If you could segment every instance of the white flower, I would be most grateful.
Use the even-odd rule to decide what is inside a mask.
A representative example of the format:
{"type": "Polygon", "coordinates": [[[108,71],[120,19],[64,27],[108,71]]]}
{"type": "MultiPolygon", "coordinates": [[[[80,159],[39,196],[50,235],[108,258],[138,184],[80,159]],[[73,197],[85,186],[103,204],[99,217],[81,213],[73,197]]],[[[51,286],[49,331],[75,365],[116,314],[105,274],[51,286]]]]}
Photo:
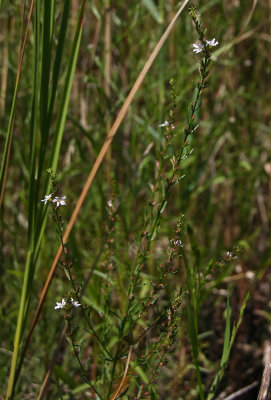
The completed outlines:
{"type": "Polygon", "coordinates": [[[56,196],[53,200],[54,203],[56,203],[56,207],[59,207],[59,205],[66,205],[65,198],[66,200],[66,196],[60,197],[56,196]]]}
{"type": "Polygon", "coordinates": [[[227,256],[228,257],[232,257],[232,253],[229,251],[228,250],[226,254],[227,256]]]}
{"type": "Polygon", "coordinates": [[[165,122],[158,126],[161,127],[166,127],[167,131],[169,129],[174,130],[175,128],[174,124],[172,123],[168,124],[170,123],[166,120],[165,122]]]}
{"type": "Polygon", "coordinates": [[[45,205],[47,202],[48,201],[51,199],[52,194],[48,194],[50,195],[45,195],[45,198],[40,201],[44,202],[45,205]]]}
{"type": "MultiPolygon", "coordinates": [[[[200,42],[198,43],[200,44],[195,43],[193,44],[194,50],[193,48],[193,52],[198,53],[200,53],[204,48],[204,43],[200,42]]],[[[206,44],[210,46],[210,47],[214,47],[218,45],[220,43],[214,38],[211,40],[206,40],[206,44]]]]}
{"type": "Polygon", "coordinates": [[[253,280],[255,277],[255,273],[252,271],[247,271],[246,274],[246,278],[249,280],[253,280]]]}
{"type": "Polygon", "coordinates": [[[198,53],[199,53],[204,49],[204,45],[201,41],[199,44],[194,43],[193,46],[194,47],[193,52],[198,53]]]}
{"type": "Polygon", "coordinates": [[[77,308],[78,307],[81,305],[78,301],[73,300],[73,298],[71,298],[71,302],[73,305],[73,306],[77,308]]]}
{"type": "Polygon", "coordinates": [[[209,46],[213,47],[218,45],[220,43],[214,38],[211,40],[206,40],[206,42],[209,46]]]}
{"type": "Polygon", "coordinates": [[[165,127],[169,125],[169,122],[166,120],[165,122],[158,126],[161,127],[165,127]]]}
{"type": "Polygon", "coordinates": [[[183,247],[182,241],[179,239],[175,241],[174,242],[175,247],[176,246],[183,247]]]}
{"type": "Polygon", "coordinates": [[[113,207],[113,203],[112,200],[109,200],[107,203],[108,207],[111,207],[109,208],[113,207]]]}
{"type": "Polygon", "coordinates": [[[57,306],[56,304],[55,309],[63,309],[66,304],[66,302],[64,298],[63,297],[61,303],[57,302],[56,301],[57,306]]]}

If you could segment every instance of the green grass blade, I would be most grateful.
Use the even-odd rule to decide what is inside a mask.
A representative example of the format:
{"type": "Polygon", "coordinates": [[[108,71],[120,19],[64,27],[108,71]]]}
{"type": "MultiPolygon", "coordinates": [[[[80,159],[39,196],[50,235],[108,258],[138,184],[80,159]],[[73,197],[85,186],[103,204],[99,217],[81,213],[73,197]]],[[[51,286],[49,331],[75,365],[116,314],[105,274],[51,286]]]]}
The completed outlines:
{"type": "Polygon", "coordinates": [[[230,300],[230,291],[228,291],[227,303],[226,316],[226,321],[224,341],[223,351],[220,363],[219,369],[215,376],[212,384],[210,388],[207,400],[211,400],[214,399],[214,396],[219,384],[220,383],[225,371],[225,369],[229,360],[231,349],[233,345],[237,332],[242,321],[243,316],[246,305],[250,297],[250,293],[248,292],[244,300],[240,309],[239,317],[237,323],[233,325],[232,331],[231,333],[230,321],[231,310],[229,298],[230,300]]]}
{"type": "Polygon", "coordinates": [[[185,296],[186,302],[186,307],[188,319],[189,330],[191,343],[192,345],[192,350],[194,362],[196,370],[196,373],[198,384],[200,395],[200,400],[204,400],[204,395],[201,377],[200,370],[200,368],[198,360],[198,345],[199,347],[198,341],[197,322],[195,322],[195,320],[197,316],[195,316],[195,310],[192,309],[190,302],[189,296],[186,292],[185,296]]]}
{"type": "Polygon", "coordinates": [[[31,110],[30,131],[30,148],[29,177],[29,191],[28,224],[28,250],[24,274],[24,278],[19,310],[14,341],[14,348],[10,373],[8,384],[7,399],[11,398],[13,395],[15,384],[15,374],[20,345],[26,321],[27,312],[31,295],[31,289],[33,278],[33,266],[32,259],[34,243],[34,238],[36,214],[37,207],[36,204],[36,185],[35,172],[36,150],[37,122],[38,101],[39,75],[39,53],[40,21],[39,17],[40,11],[40,2],[37,0],[35,13],[34,36],[34,64],[33,68],[34,72],[33,79],[33,90],[31,110]]]}
{"type": "Polygon", "coordinates": [[[25,306],[28,294],[28,284],[30,272],[32,255],[30,250],[27,255],[26,266],[24,277],[23,287],[22,292],[20,304],[18,317],[15,336],[14,339],[14,347],[10,372],[7,391],[6,396],[6,400],[10,400],[13,396],[15,379],[15,374],[17,361],[21,340],[23,329],[25,318],[25,306]]]}
{"type": "Polygon", "coordinates": [[[228,291],[227,301],[226,312],[226,322],[225,329],[224,340],[223,351],[220,364],[220,367],[223,367],[227,361],[229,356],[230,348],[231,329],[230,320],[231,315],[230,298],[230,288],[228,291]]]}
{"type": "Polygon", "coordinates": [[[234,324],[232,331],[232,333],[230,343],[230,349],[232,348],[235,338],[239,328],[242,321],[244,312],[248,301],[250,297],[250,293],[249,291],[246,295],[244,300],[241,306],[238,320],[236,324],[234,324]]]}
{"type": "MultiPolygon", "coordinates": [[[[33,249],[33,257],[27,261],[28,263],[27,276],[25,273],[25,282],[24,286],[28,288],[26,297],[21,299],[23,311],[23,321],[18,328],[22,331],[16,336],[21,338],[23,329],[27,316],[28,305],[30,300],[32,283],[35,271],[35,267],[37,260],[41,243],[44,233],[46,221],[46,209],[38,208],[42,211],[38,218],[36,218],[36,209],[38,202],[38,189],[37,191],[38,183],[35,178],[36,171],[34,167],[35,153],[35,134],[36,130],[34,129],[36,117],[36,103],[37,99],[34,94],[32,106],[32,125],[33,127],[31,161],[31,177],[29,207],[31,211],[33,206],[33,214],[29,217],[31,222],[30,225],[32,227],[29,233],[29,248],[33,249]],[[38,220],[38,223],[33,222],[38,220]]],[[[51,154],[51,164],[56,170],[67,113],[68,106],[78,53],[82,34],[82,25],[85,0],[81,7],[73,43],[68,65],[65,82],[64,89],[62,96],[58,119],[51,154]]],[[[48,80],[50,75],[49,67],[46,63],[42,70],[47,77],[40,86],[43,88],[48,84],[48,80]]],[[[48,107],[44,103],[41,107],[41,112],[47,113],[48,107]]],[[[35,92],[38,91],[38,84],[35,80],[35,92]]],[[[13,360],[13,367],[14,369],[18,360],[13,360]]],[[[36,60],[35,68],[38,70],[38,60],[36,60]]],[[[51,31],[47,29],[47,33],[50,37],[51,31]]],[[[46,192],[49,187],[49,180],[47,180],[47,187],[46,192]]],[[[43,38],[46,42],[49,46],[49,40],[43,38]]],[[[51,21],[52,9],[49,14],[51,21]]],[[[12,379],[14,383],[14,372],[12,371],[13,376],[12,379]]],[[[18,356],[18,352],[16,349],[16,359],[18,356]]],[[[40,14],[37,11],[37,19],[40,14]]],[[[16,341],[16,347],[20,343],[16,341]]]]}
{"type": "MultiPolygon", "coordinates": [[[[82,25],[85,1],[83,1],[78,18],[77,25],[70,55],[67,70],[65,82],[59,109],[54,138],[52,147],[51,152],[49,166],[56,172],[59,156],[64,130],[66,120],[67,116],[68,107],[70,96],[74,75],[81,39],[82,35],[83,23],[82,25]]],[[[46,208],[42,214],[36,230],[37,235],[36,237],[35,254],[34,258],[36,261],[37,258],[45,227],[46,221],[46,208]]],[[[44,194],[47,194],[49,191],[49,179],[48,177],[45,185],[44,194]]],[[[59,51],[62,52],[61,48],[59,51]]],[[[58,66],[55,68],[58,69],[58,66]]],[[[52,103],[52,97],[51,100],[52,103]]]]}
{"type": "Polygon", "coordinates": [[[68,0],[64,2],[63,13],[61,24],[56,52],[56,55],[53,69],[52,80],[52,87],[51,91],[49,108],[48,115],[48,119],[50,122],[52,114],[56,95],[59,77],[60,72],[60,68],[63,54],[63,50],[65,42],[68,22],[69,12],[70,12],[71,0],[68,0]]]}
{"type": "Polygon", "coordinates": [[[35,177],[35,173],[37,141],[37,131],[38,109],[38,96],[40,84],[39,83],[39,77],[40,73],[39,66],[39,59],[40,37],[40,20],[39,16],[40,12],[40,3],[38,0],[36,3],[35,15],[34,36],[34,40],[33,77],[33,85],[31,107],[30,134],[30,146],[29,179],[29,191],[28,198],[29,196],[28,219],[28,249],[33,249],[34,243],[34,237],[36,214],[37,209],[36,200],[37,195],[36,190],[37,183],[35,177]]]}
{"type": "MultiPolygon", "coordinates": [[[[44,171],[44,162],[48,141],[49,131],[53,110],[58,86],[59,80],[59,76],[64,46],[66,35],[71,1],[67,0],[64,4],[61,25],[57,42],[57,46],[55,59],[52,74],[52,87],[49,94],[50,75],[51,65],[48,71],[47,65],[47,61],[44,62],[44,71],[47,71],[47,78],[44,82],[44,86],[46,86],[47,100],[43,108],[43,120],[41,117],[41,130],[42,138],[40,152],[39,157],[39,161],[38,176],[40,177],[44,171]]],[[[47,12],[50,17],[50,23],[47,28],[48,33],[44,40],[48,49],[51,55],[52,45],[52,29],[51,25],[53,24],[53,8],[50,8],[47,12]]],[[[43,53],[43,59],[45,60],[48,56],[46,49],[43,53]]]]}
{"type": "MultiPolygon", "coordinates": [[[[14,345],[15,346],[13,355],[12,366],[7,395],[10,397],[14,389],[14,380],[15,372],[21,339],[27,315],[28,305],[30,300],[32,283],[35,271],[34,270],[39,250],[45,227],[46,218],[42,218],[42,224],[35,229],[37,219],[38,187],[39,183],[36,179],[36,173],[35,166],[36,162],[37,132],[38,94],[40,89],[41,132],[45,132],[45,139],[47,139],[46,130],[48,127],[47,122],[49,91],[48,92],[50,77],[50,63],[46,59],[45,53],[43,53],[42,66],[42,73],[40,74],[39,60],[40,36],[39,30],[40,22],[40,5],[37,1],[36,9],[34,71],[32,107],[30,129],[31,134],[30,157],[30,177],[29,200],[29,223],[28,242],[29,254],[32,254],[27,259],[27,268],[25,269],[23,290],[20,305],[20,309],[16,331],[14,345]],[[38,77],[42,76],[40,84],[38,77]],[[45,97],[43,99],[43,93],[45,93],[45,97]]],[[[83,2],[81,7],[67,71],[64,89],[62,97],[58,121],[53,145],[51,155],[51,163],[56,170],[67,112],[68,106],[75,69],[82,33],[82,21],[85,2],[83,2]]],[[[44,12],[45,23],[43,35],[43,50],[50,53],[52,34],[52,21],[53,9],[51,6],[45,7],[44,12]]],[[[39,155],[44,158],[46,146],[42,145],[43,150],[39,155]]],[[[45,215],[42,209],[43,216],[45,215]]]]}
{"type": "Polygon", "coordinates": [[[33,8],[34,0],[32,0],[30,7],[27,26],[23,43],[19,59],[16,78],[14,91],[12,99],[11,110],[9,115],[9,119],[8,126],[3,155],[0,173],[0,209],[3,199],[5,184],[5,177],[7,172],[8,166],[8,161],[10,149],[12,138],[13,124],[15,111],[15,107],[17,98],[19,82],[21,73],[21,67],[24,54],[25,46],[29,28],[33,8]]]}
{"type": "Polygon", "coordinates": [[[83,26],[83,16],[85,4],[85,1],[83,1],[77,23],[76,31],[72,45],[66,76],[62,97],[58,114],[58,118],[56,127],[56,131],[52,148],[50,160],[50,167],[56,172],[58,161],[64,130],[67,114],[74,74],[78,56],[82,34],[83,26]]]}
{"type": "Polygon", "coordinates": [[[48,111],[49,95],[49,91],[51,68],[52,39],[52,21],[54,14],[54,2],[45,2],[43,12],[43,25],[42,48],[42,62],[41,79],[40,102],[40,113],[41,129],[41,133],[42,137],[47,134],[48,136],[48,122],[47,117],[48,111]]]}
{"type": "MultiPolygon", "coordinates": [[[[52,147],[51,152],[49,165],[55,172],[57,168],[60,151],[64,130],[66,120],[67,116],[68,107],[70,96],[74,75],[81,39],[82,35],[83,23],[82,25],[85,1],[83,1],[78,18],[77,25],[70,55],[67,70],[65,82],[59,109],[54,138],[52,147]]],[[[37,226],[36,233],[37,231],[37,239],[35,249],[35,254],[34,258],[36,261],[37,258],[45,227],[46,221],[46,209],[42,212],[42,216],[37,226]]],[[[44,194],[47,194],[49,190],[49,179],[48,177],[45,185],[44,194]]],[[[63,50],[59,49],[60,53],[63,50]]],[[[59,54],[60,59],[61,58],[61,54],[59,54]]],[[[58,63],[56,68],[58,70],[58,63]]],[[[52,97],[51,100],[52,103],[52,97]]]]}

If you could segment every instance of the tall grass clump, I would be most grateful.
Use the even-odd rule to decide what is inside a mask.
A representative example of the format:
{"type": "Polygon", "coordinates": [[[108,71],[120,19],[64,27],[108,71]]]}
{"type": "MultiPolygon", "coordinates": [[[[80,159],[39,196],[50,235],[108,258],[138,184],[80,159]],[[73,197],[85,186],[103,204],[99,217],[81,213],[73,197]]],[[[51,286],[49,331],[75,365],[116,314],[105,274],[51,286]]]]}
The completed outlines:
{"type": "MultiPolygon", "coordinates": [[[[183,12],[189,0],[175,6],[174,1],[146,1],[125,5],[121,2],[73,2],[66,0],[61,8],[57,2],[33,2],[12,7],[0,3],[3,26],[0,49],[6,58],[1,67],[0,117],[2,122],[0,141],[3,146],[0,175],[1,191],[1,325],[0,398],[151,399],[223,399],[230,395],[249,394],[258,389],[263,362],[253,351],[266,337],[271,312],[262,305],[267,291],[270,248],[265,239],[269,230],[268,188],[270,171],[268,152],[261,149],[261,166],[253,168],[257,151],[247,146],[249,138],[260,147],[249,128],[267,132],[267,115],[263,103],[261,109],[262,122],[252,123],[253,101],[262,84],[248,85],[232,71],[233,64],[244,74],[250,61],[254,68],[248,74],[255,83],[260,64],[256,37],[264,42],[268,36],[264,5],[241,6],[237,1],[231,9],[224,1],[198,2],[198,10],[190,4],[189,12],[183,12]],[[237,383],[234,371],[240,362],[248,379],[237,383]],[[248,39],[251,47],[241,48],[248,39]],[[257,301],[249,302],[249,292],[257,301]],[[263,331],[256,330],[262,320],[263,331]],[[150,54],[145,62],[143,54],[150,54]],[[242,51],[235,53],[239,45],[242,51]]],[[[270,147],[267,133],[260,144],[270,147]]],[[[257,353],[266,361],[266,350],[257,353]]]]}

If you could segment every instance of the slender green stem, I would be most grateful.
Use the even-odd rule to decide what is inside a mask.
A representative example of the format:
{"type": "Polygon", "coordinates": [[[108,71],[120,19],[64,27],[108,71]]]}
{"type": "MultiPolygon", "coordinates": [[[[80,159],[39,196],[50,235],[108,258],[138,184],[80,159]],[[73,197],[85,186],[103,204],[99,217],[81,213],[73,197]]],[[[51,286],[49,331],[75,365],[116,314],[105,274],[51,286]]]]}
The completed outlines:
{"type": "Polygon", "coordinates": [[[84,367],[81,362],[80,358],[78,354],[78,349],[73,339],[72,331],[72,327],[70,323],[70,318],[66,318],[68,327],[68,332],[71,334],[69,335],[73,349],[73,354],[75,357],[78,363],[83,376],[84,381],[90,386],[99,398],[103,400],[103,398],[91,381],[92,380],[89,380],[86,372],[84,367]]]}

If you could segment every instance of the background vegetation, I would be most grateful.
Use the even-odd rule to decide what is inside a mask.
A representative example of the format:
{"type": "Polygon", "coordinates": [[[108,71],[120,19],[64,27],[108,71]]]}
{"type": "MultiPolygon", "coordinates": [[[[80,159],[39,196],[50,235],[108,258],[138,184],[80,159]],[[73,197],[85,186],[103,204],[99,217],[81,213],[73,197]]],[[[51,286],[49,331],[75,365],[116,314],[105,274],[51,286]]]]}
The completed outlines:
{"type": "MultiPolygon", "coordinates": [[[[117,327],[125,314],[129,286],[149,213],[154,219],[157,211],[153,202],[162,203],[170,162],[161,156],[165,131],[159,125],[170,118],[175,100],[168,81],[175,79],[176,108],[173,125],[181,132],[188,123],[190,104],[195,98],[200,57],[192,52],[192,44],[199,39],[188,11],[189,2],[153,63],[120,124],[71,228],[67,250],[72,256],[74,276],[81,302],[91,323],[99,332],[100,338],[126,359],[110,363],[100,349],[101,344],[89,327],[85,329],[77,311],[71,318],[80,347],[79,354],[90,381],[106,388],[104,398],[136,398],[183,399],[212,398],[211,386],[218,372],[216,398],[223,399],[242,388],[248,388],[235,398],[254,399],[258,392],[264,363],[270,361],[270,260],[271,169],[270,92],[271,56],[271,1],[202,0],[195,2],[208,39],[216,38],[220,44],[212,50],[209,84],[196,115],[200,127],[189,138],[188,151],[181,139],[174,142],[175,149],[183,147],[190,156],[181,161],[180,174],[182,180],[173,187],[162,214],[150,240],[148,249],[137,277],[142,282],[133,290],[139,302],[149,298],[153,285],[160,281],[161,265],[166,263],[171,241],[182,240],[178,255],[172,255],[173,272],[163,278],[163,287],[152,309],[129,335],[117,327]],[[152,359],[136,368],[137,349],[153,349],[155,339],[162,337],[170,347],[157,376],[151,376],[158,360],[152,359]],[[178,303],[173,336],[166,337],[156,317],[173,310],[174,301],[178,303]],[[239,317],[247,292],[251,294],[237,333],[230,328],[239,317]],[[131,333],[138,334],[141,328],[146,333],[144,342],[135,346],[131,333]],[[148,331],[148,319],[154,323],[154,334],[148,331]],[[142,383],[150,391],[139,394],[142,383]],[[165,163],[165,171],[160,172],[158,162],[165,163]],[[230,332],[236,333],[234,344],[230,340],[230,332]],[[152,198],[152,186],[160,186],[152,198]],[[115,394],[121,381],[121,391],[115,394]]],[[[1,317],[0,396],[5,399],[8,385],[15,385],[14,399],[95,398],[95,393],[84,377],[68,341],[59,339],[66,324],[63,311],[53,309],[71,288],[61,265],[57,266],[37,322],[33,320],[45,282],[59,246],[56,224],[46,215],[53,212],[39,201],[50,193],[48,167],[56,171],[61,196],[66,195],[67,207],[60,208],[64,233],[89,174],[128,94],[154,48],[183,2],[172,0],[112,1],[39,1],[35,2],[0,1],[1,18],[0,49],[1,70],[0,115],[1,181],[1,284],[1,317]]],[[[171,147],[164,150],[170,155],[171,147]]]]}

